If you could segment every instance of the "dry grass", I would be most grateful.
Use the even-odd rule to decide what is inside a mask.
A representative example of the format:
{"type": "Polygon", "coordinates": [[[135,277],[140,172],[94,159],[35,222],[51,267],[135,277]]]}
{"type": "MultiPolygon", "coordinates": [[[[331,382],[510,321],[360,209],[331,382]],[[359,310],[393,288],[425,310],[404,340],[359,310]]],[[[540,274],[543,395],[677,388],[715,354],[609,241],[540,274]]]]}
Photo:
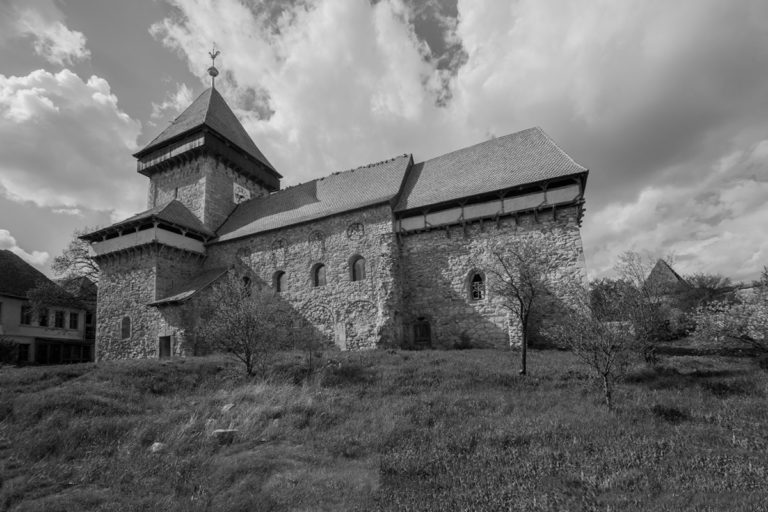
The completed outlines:
{"type": "Polygon", "coordinates": [[[529,377],[518,377],[509,352],[470,350],[453,352],[379,352],[331,355],[335,360],[306,383],[300,354],[283,354],[268,381],[244,381],[230,362],[213,358],[2,370],[0,379],[0,511],[135,510],[609,510],[763,510],[768,499],[768,440],[766,436],[768,375],[749,358],[693,355],[668,356],[658,369],[637,368],[617,390],[617,412],[607,413],[584,368],[567,352],[531,351],[529,377]],[[216,428],[237,428],[233,444],[221,446],[209,435],[216,428]],[[162,441],[166,449],[152,454],[150,445],[162,441]]]}

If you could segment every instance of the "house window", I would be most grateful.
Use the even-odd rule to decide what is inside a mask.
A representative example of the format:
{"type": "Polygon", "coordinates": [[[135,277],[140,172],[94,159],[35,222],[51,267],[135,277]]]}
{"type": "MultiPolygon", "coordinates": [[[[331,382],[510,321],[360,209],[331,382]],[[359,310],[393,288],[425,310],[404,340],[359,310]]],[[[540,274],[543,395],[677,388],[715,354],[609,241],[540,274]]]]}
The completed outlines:
{"type": "Polygon", "coordinates": [[[350,259],[350,277],[351,281],[360,281],[365,279],[365,260],[362,256],[356,255],[350,259]]]}
{"type": "Polygon", "coordinates": [[[0,302],[0,326],[3,322],[2,317],[2,304],[4,303],[0,302]]]}
{"type": "Polygon", "coordinates": [[[276,292],[281,292],[285,291],[286,287],[286,273],[283,271],[276,271],[273,276],[273,287],[276,292]]]}
{"type": "Polygon", "coordinates": [[[474,272],[471,276],[469,283],[470,287],[469,291],[470,293],[470,299],[474,301],[484,300],[486,296],[485,280],[483,275],[478,272],[474,272]]]}
{"type": "Polygon", "coordinates": [[[129,317],[126,316],[121,319],[121,338],[124,339],[130,338],[131,334],[131,321],[129,317]]]}
{"type": "Polygon", "coordinates": [[[48,309],[43,308],[39,311],[38,316],[38,322],[39,326],[46,327],[49,325],[49,314],[48,309]]]}
{"type": "Polygon", "coordinates": [[[58,311],[58,310],[54,312],[54,327],[59,328],[64,328],[65,315],[64,311],[58,311]]]}
{"type": "Polygon", "coordinates": [[[30,325],[32,322],[32,307],[24,304],[21,308],[21,313],[20,324],[25,325],[30,325]]]}
{"type": "Polygon", "coordinates": [[[318,264],[313,267],[312,276],[313,287],[320,287],[326,285],[326,275],[325,266],[322,264],[318,264]]]}
{"type": "Polygon", "coordinates": [[[79,314],[77,313],[70,313],[69,316],[69,328],[72,329],[78,329],[79,319],[79,314]]]}

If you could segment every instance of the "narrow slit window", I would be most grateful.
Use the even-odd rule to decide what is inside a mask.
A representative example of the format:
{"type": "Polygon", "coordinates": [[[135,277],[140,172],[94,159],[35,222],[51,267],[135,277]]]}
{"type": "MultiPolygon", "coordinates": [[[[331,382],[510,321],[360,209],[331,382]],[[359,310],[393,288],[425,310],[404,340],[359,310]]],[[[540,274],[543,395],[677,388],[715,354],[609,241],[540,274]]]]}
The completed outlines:
{"type": "Polygon", "coordinates": [[[126,316],[122,318],[121,323],[121,338],[124,339],[130,338],[131,334],[131,322],[130,318],[126,316]]]}
{"type": "Polygon", "coordinates": [[[321,287],[326,285],[326,270],[324,264],[319,264],[314,267],[313,274],[312,279],[313,277],[313,287],[321,287]]]}

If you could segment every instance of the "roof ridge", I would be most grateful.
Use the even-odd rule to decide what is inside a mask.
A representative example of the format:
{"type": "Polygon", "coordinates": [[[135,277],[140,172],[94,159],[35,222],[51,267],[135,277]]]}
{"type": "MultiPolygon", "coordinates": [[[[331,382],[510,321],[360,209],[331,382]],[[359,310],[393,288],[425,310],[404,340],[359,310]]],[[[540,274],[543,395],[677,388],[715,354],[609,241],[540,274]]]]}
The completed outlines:
{"type": "Polygon", "coordinates": [[[500,139],[512,138],[513,137],[527,132],[540,131],[546,135],[539,127],[531,127],[498,137],[493,135],[491,138],[460,148],[450,151],[416,163],[424,163],[451,155],[469,150],[479,146],[492,143],[500,139]]]}

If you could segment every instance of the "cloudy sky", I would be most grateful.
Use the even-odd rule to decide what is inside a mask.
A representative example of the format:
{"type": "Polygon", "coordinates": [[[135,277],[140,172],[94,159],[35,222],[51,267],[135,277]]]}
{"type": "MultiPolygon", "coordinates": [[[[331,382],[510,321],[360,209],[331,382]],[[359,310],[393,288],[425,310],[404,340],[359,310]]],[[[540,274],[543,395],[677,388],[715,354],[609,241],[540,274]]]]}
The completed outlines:
{"type": "Polygon", "coordinates": [[[154,137],[209,84],[207,51],[215,44],[221,50],[219,88],[262,151],[291,184],[408,152],[420,161],[497,136],[539,125],[577,161],[590,169],[583,237],[590,276],[607,275],[621,251],[637,250],[659,255],[674,253],[680,273],[711,272],[749,281],[768,261],[768,4],[765,0],[283,0],[135,0],[0,0],[0,248],[9,248],[46,272],[78,227],[103,225],[145,209],[147,181],[137,173],[132,153],[154,137]]]}

